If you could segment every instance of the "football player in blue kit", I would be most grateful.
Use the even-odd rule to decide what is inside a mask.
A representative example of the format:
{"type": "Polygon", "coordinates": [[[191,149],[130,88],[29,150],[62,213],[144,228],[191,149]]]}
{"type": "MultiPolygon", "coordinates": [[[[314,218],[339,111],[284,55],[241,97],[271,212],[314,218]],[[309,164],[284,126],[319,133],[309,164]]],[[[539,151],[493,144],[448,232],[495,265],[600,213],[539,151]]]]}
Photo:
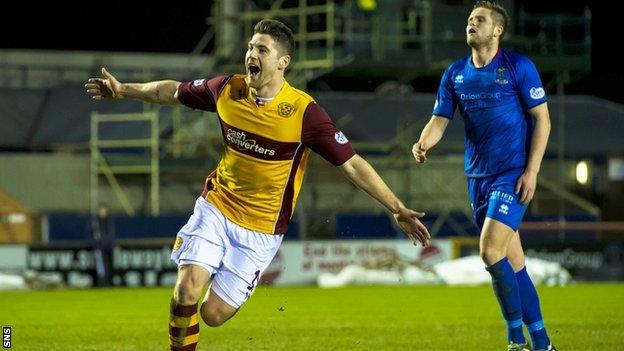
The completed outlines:
{"type": "Polygon", "coordinates": [[[503,7],[491,1],[478,1],[469,16],[466,27],[467,44],[471,47],[471,55],[455,61],[443,72],[431,119],[424,128],[412,151],[417,163],[425,162],[427,151],[439,142],[456,109],[461,113],[465,127],[465,167],[469,196],[474,218],[480,229],[480,254],[492,279],[492,284],[507,326],[508,336],[508,350],[555,350],[547,334],[542,317],[537,292],[525,268],[524,254],[518,232],[523,215],[535,191],[538,174],[550,131],[550,118],[544,89],[535,66],[528,58],[517,53],[500,49],[499,45],[508,27],[508,15],[503,7]],[[533,349],[528,344],[522,330],[523,321],[529,330],[533,349]]]}

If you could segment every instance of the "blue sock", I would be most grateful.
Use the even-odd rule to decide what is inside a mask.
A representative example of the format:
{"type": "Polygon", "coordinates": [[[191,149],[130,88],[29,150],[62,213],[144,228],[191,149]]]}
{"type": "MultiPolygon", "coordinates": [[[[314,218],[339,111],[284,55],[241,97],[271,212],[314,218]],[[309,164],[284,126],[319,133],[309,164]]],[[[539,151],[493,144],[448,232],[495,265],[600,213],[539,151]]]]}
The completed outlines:
{"type": "Polygon", "coordinates": [[[508,342],[512,343],[522,344],[526,342],[522,329],[522,310],[518,284],[515,274],[506,257],[485,269],[492,275],[492,282],[495,294],[499,302],[503,316],[506,321],[508,332],[508,342]]]}
{"type": "Polygon", "coordinates": [[[520,294],[522,310],[522,318],[529,331],[534,349],[546,349],[551,344],[543,322],[538,295],[534,285],[531,280],[525,266],[522,270],[516,273],[516,277],[518,284],[520,294]]]}

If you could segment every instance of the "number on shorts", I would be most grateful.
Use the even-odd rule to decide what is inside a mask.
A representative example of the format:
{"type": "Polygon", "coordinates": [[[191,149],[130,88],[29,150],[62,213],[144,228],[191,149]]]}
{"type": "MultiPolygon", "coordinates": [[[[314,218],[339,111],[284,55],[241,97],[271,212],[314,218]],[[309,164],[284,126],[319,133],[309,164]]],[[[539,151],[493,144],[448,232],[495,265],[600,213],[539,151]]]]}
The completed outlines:
{"type": "Polygon", "coordinates": [[[249,297],[253,291],[259,280],[260,270],[258,270],[254,273],[254,277],[252,280],[250,285],[248,286],[247,287],[246,297],[249,298],[249,297]]]}

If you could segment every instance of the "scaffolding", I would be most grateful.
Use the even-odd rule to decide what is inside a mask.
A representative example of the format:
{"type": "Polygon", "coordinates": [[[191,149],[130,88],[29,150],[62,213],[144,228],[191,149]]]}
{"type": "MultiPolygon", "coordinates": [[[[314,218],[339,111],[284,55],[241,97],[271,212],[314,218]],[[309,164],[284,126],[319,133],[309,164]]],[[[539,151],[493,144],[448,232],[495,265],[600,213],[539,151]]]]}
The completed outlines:
{"type": "Polygon", "coordinates": [[[135,216],[137,212],[130,200],[126,190],[119,181],[119,177],[123,175],[139,175],[146,176],[149,181],[150,214],[157,217],[160,211],[159,196],[159,178],[160,174],[159,163],[159,120],[157,112],[148,112],[133,114],[100,114],[94,111],[91,116],[91,129],[90,148],[91,154],[90,177],[90,205],[91,213],[95,214],[100,202],[100,175],[104,175],[126,215],[135,216]],[[104,125],[114,125],[121,128],[130,123],[138,123],[146,126],[147,135],[140,137],[124,139],[106,137],[104,125]]]}
{"type": "Polygon", "coordinates": [[[215,47],[214,55],[220,58],[219,62],[211,61],[206,71],[226,71],[240,69],[243,53],[236,50],[238,44],[251,38],[254,24],[262,19],[273,18],[281,20],[293,29],[297,48],[296,57],[289,70],[289,80],[298,86],[305,87],[308,82],[339,67],[346,67],[356,59],[355,54],[369,56],[378,62],[399,53],[416,55],[421,63],[419,71],[424,71],[441,65],[432,62],[431,9],[428,1],[415,1],[412,6],[397,12],[392,9],[376,14],[360,10],[357,4],[353,1],[338,3],[332,0],[310,4],[305,0],[300,0],[286,4],[284,0],[273,2],[269,5],[261,1],[249,1],[242,4],[237,1],[216,1],[213,10],[213,15],[207,20],[211,26],[193,52],[201,52],[210,42],[209,36],[214,36],[215,47]],[[391,37],[387,34],[391,25],[391,37]]]}

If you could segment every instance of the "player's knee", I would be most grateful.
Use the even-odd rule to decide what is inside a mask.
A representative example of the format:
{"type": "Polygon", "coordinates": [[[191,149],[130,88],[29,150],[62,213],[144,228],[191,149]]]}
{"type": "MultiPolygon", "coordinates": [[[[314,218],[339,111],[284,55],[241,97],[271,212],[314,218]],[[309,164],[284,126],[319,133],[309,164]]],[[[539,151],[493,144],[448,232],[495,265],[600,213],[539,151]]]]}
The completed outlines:
{"type": "Polygon", "coordinates": [[[237,309],[227,305],[220,305],[213,300],[211,304],[210,301],[203,302],[200,308],[200,314],[203,320],[208,326],[213,327],[217,327],[222,325],[228,320],[236,314],[237,309]]]}
{"type": "Polygon", "coordinates": [[[509,257],[508,255],[509,261],[510,263],[514,271],[514,272],[518,272],[524,268],[525,264],[525,262],[524,257],[509,257]]]}
{"type": "Polygon", "coordinates": [[[227,320],[227,318],[221,314],[215,311],[210,311],[202,309],[201,312],[201,316],[206,325],[210,326],[211,327],[218,327],[224,324],[227,320]]]}
{"type": "Polygon", "coordinates": [[[188,280],[186,281],[182,281],[177,284],[174,291],[174,299],[178,304],[185,305],[189,305],[196,304],[199,300],[201,292],[202,287],[192,283],[193,282],[188,280]]]}

